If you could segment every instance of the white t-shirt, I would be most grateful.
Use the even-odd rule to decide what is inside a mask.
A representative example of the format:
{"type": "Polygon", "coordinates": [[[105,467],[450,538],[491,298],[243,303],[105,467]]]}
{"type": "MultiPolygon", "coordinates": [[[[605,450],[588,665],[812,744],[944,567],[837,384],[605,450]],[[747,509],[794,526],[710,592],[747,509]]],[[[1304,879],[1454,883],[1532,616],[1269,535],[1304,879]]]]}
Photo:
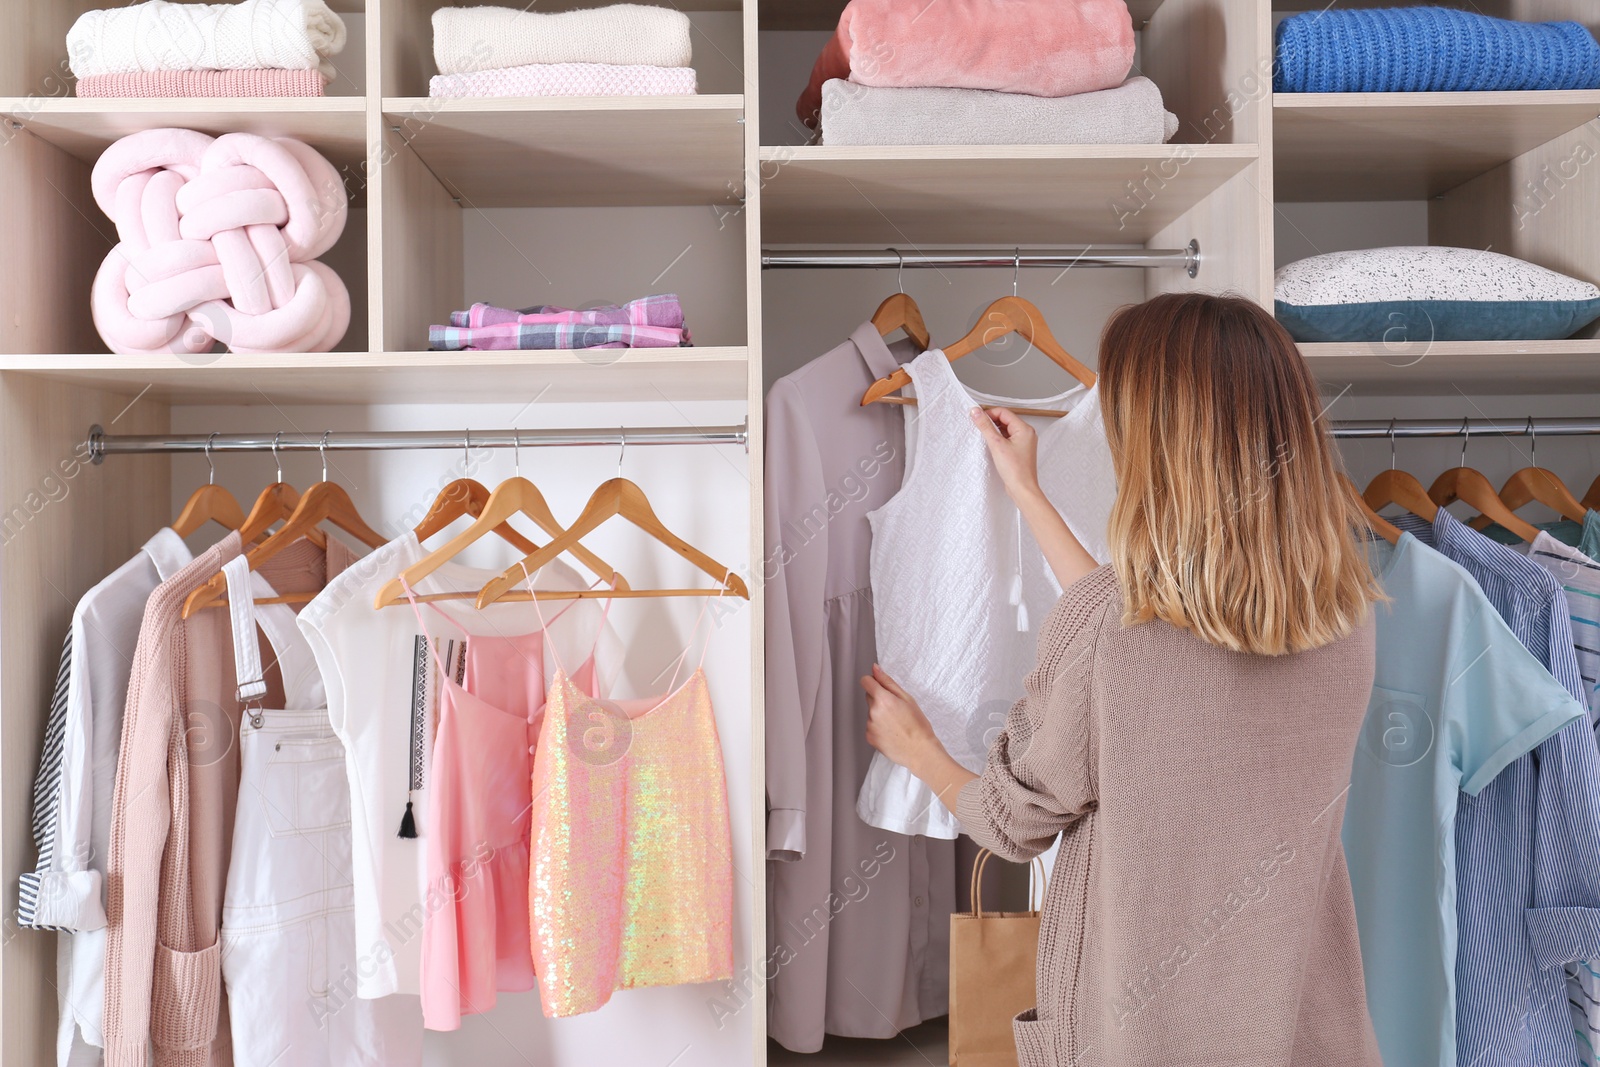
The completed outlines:
{"type": "MultiPolygon", "coordinates": [[[[373,600],[385,584],[427,554],[410,532],[353,563],[298,614],[298,623],[310,644],[323,677],[333,729],[345,746],[351,792],[358,996],[366,998],[419,993],[422,931],[426,910],[425,819],[437,686],[433,659],[422,639],[417,615],[406,600],[378,611],[373,600]],[[412,802],[418,837],[404,839],[398,832],[408,799],[412,802]]],[[[537,608],[530,602],[496,603],[480,613],[469,600],[438,601],[422,607],[423,621],[447,663],[463,634],[507,636],[540,631],[542,609],[560,663],[572,668],[588,657],[604,628],[602,606],[593,600],[547,602],[537,608]]],[[[417,585],[418,594],[477,590],[499,572],[449,563],[417,585]]],[[[582,589],[588,584],[573,568],[557,560],[534,575],[539,589],[582,589]]],[[[606,679],[610,637],[598,649],[597,677],[606,679]]],[[[547,678],[555,667],[546,643],[547,678]]]]}

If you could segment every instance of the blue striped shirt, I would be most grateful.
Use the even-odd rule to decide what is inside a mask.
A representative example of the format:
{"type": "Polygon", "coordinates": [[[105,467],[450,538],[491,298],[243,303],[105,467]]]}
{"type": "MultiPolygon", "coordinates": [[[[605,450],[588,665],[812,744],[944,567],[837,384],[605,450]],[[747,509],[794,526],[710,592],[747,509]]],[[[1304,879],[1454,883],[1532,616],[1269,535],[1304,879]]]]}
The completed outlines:
{"type": "MultiPolygon", "coordinates": [[[[1550,572],[1561,584],[1567,603],[1580,671],[1587,694],[1591,726],[1600,712],[1600,566],[1586,554],[1546,536],[1540,536],[1528,549],[1529,557],[1550,572]]],[[[1600,962],[1590,960],[1568,965],[1568,994],[1580,1060],[1584,1067],[1596,1067],[1596,1049],[1600,1047],[1600,962]]],[[[1600,516],[1590,510],[1584,524],[1586,538],[1600,516]]]]}
{"type": "MultiPolygon", "coordinates": [[[[1457,922],[1456,997],[1457,1063],[1464,1067],[1523,1067],[1547,1064],[1576,1064],[1579,1058],[1568,1001],[1565,964],[1600,957],[1600,880],[1600,754],[1587,718],[1574,721],[1505,769],[1476,797],[1461,796],[1456,817],[1457,922]]],[[[1520,641],[1586,709],[1589,705],[1579,670],[1565,597],[1557,578],[1526,556],[1477,533],[1442,509],[1432,524],[1408,515],[1395,522],[1468,571],[1520,641]]]]}

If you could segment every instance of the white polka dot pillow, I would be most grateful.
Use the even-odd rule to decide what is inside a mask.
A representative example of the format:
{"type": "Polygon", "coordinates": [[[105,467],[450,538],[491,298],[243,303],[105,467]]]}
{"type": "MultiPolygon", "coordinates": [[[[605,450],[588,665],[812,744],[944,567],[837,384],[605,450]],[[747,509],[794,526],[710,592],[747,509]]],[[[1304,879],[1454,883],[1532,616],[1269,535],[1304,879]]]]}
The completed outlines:
{"type": "Polygon", "coordinates": [[[1280,268],[1275,275],[1275,315],[1298,342],[1425,342],[1431,340],[1534,340],[1567,338],[1600,316],[1600,287],[1499,253],[1448,247],[1393,247],[1329,253],[1306,258],[1280,268]]]}

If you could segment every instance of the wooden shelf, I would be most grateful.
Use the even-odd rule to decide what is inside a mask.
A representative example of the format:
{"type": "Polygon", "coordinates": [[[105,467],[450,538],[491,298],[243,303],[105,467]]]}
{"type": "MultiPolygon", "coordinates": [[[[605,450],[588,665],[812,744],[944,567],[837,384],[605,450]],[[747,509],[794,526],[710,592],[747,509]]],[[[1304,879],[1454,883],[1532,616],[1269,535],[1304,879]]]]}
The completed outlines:
{"type": "Polygon", "coordinates": [[[469,207],[658,205],[736,203],[742,187],[744,98],[738,94],[677,97],[608,97],[442,100],[426,98],[386,98],[384,104],[385,119],[453,196],[469,207]]]}
{"type": "Polygon", "coordinates": [[[1374,387],[1371,391],[1395,394],[1453,395],[1456,391],[1533,394],[1565,390],[1600,391],[1600,338],[1540,341],[1434,342],[1430,344],[1388,345],[1381,343],[1316,343],[1297,346],[1324,387],[1338,390],[1348,385],[1374,387]]]}
{"type": "Polygon", "coordinates": [[[368,404],[385,403],[538,401],[542,402],[744,400],[747,395],[748,351],[740,346],[659,349],[610,349],[498,352],[390,352],[213,356],[210,363],[197,363],[197,357],[97,355],[0,356],[0,375],[24,374],[176,403],[284,404],[289,403],[368,404]]]}
{"type": "Polygon", "coordinates": [[[1144,243],[1259,157],[1254,145],[1132,145],[1118,146],[763,147],[762,238],[771,243],[842,242],[872,244],[1144,243]]]}
{"type": "MultiPolygon", "coordinates": [[[[834,30],[848,0],[763,0],[759,9],[759,29],[764,30],[834,30]]],[[[1140,27],[1150,19],[1160,5],[1162,0],[1129,0],[1128,6],[1135,28],[1140,27]]],[[[698,3],[696,7],[710,7],[704,3],[698,3]]]]}
{"type": "Polygon", "coordinates": [[[1283,201],[1415,200],[1435,197],[1600,116],[1600,90],[1511,92],[1275,94],[1273,117],[1276,197],[1283,201]]]}
{"type": "Polygon", "coordinates": [[[152,128],[183,127],[215,135],[231,132],[294,137],[311,145],[347,173],[360,173],[366,162],[365,101],[363,97],[323,97],[317,98],[153,99],[0,98],[0,114],[91,166],[110,143],[129,134],[152,128]]]}

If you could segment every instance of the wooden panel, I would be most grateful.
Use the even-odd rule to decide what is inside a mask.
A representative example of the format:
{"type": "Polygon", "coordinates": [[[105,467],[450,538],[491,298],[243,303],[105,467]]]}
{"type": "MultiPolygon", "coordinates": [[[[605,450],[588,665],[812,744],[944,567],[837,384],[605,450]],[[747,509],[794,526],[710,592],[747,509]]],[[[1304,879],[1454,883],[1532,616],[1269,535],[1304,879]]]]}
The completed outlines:
{"type": "Polygon", "coordinates": [[[388,350],[407,351],[425,346],[429,324],[446,322],[450,311],[465,306],[464,255],[462,210],[412,151],[406,149],[399,135],[385,129],[385,159],[381,167],[384,223],[381,257],[383,280],[381,345],[388,350]]]}
{"type": "Polygon", "coordinates": [[[1270,14],[1261,0],[1165,0],[1142,34],[1138,72],[1147,75],[1161,88],[1166,108],[1181,120],[1176,140],[1201,144],[1258,143],[1262,135],[1258,117],[1271,94],[1270,14]]]}
{"type": "Polygon", "coordinates": [[[0,94],[18,97],[30,96],[53,98],[71,95],[73,80],[67,62],[65,35],[81,11],[97,6],[96,0],[5,0],[0,6],[5,32],[0,34],[0,94]]]}
{"type": "Polygon", "coordinates": [[[94,386],[176,403],[330,403],[496,402],[524,394],[550,402],[744,399],[749,353],[742,347],[691,347],[507,352],[404,352],[210,356],[205,364],[181,357],[71,356],[56,355],[0,357],[0,372],[27,372],[27,376],[94,386]]]}
{"type": "Polygon", "coordinates": [[[1600,116],[1600,90],[1546,92],[1279,94],[1274,98],[1274,153],[1279,200],[1299,201],[1424,199],[1437,196],[1600,116]]]}
{"type": "Polygon", "coordinates": [[[12,131],[11,144],[0,145],[0,189],[6,192],[5,210],[0,212],[0,246],[7,251],[0,259],[0,352],[105,351],[88,312],[88,298],[95,272],[116,241],[115,228],[94,203],[89,186],[89,167],[26,131],[12,131]]]}
{"type": "Polygon", "coordinates": [[[91,165],[110,143],[133,132],[160,127],[184,127],[215,135],[234,131],[295,137],[318,149],[344,171],[365,165],[367,144],[364,133],[365,100],[359,97],[288,98],[194,99],[0,99],[0,114],[91,165]]]}
{"type": "Polygon", "coordinates": [[[1254,163],[1149,240],[1152,247],[1182,247],[1192,239],[1199,241],[1202,262],[1197,276],[1191,279],[1184,270],[1166,269],[1145,271],[1147,296],[1176,291],[1226,292],[1246,296],[1270,308],[1272,291],[1271,200],[1270,178],[1263,164],[1254,163]]]}
{"type": "Polygon", "coordinates": [[[1348,385],[1395,394],[1451,395],[1457,386],[1475,393],[1538,394],[1564,392],[1600,392],[1600,341],[1586,340],[1507,342],[1440,342],[1397,345],[1378,343],[1302,344],[1298,347],[1320,381],[1335,391],[1348,385]]]}
{"type": "Polygon", "coordinates": [[[1254,146],[1214,145],[1161,145],[1157,146],[865,148],[785,147],[762,149],[763,227],[767,243],[851,242],[871,245],[1108,243],[1143,244],[1256,159],[1254,146]]]}
{"type": "Polygon", "coordinates": [[[3,895],[8,919],[0,955],[3,996],[3,1067],[34,1067],[55,1062],[55,936],[15,928],[17,875],[34,860],[30,829],[31,789],[62,641],[75,601],[85,590],[130,557],[149,534],[171,520],[168,459],[147,456],[117,468],[114,476],[77,458],[88,427],[96,421],[125,433],[156,433],[168,430],[166,407],[148,397],[129,407],[130,398],[85,387],[0,374],[0,542],[0,585],[5,597],[0,623],[0,813],[3,895]]]}
{"type": "MultiPolygon", "coordinates": [[[[1535,149],[1429,203],[1429,237],[1432,244],[1489,249],[1600,284],[1600,123],[1589,123],[1535,149]]],[[[1582,332],[1591,337],[1600,331],[1600,324],[1592,324],[1582,332]]]]}
{"type": "MultiPolygon", "coordinates": [[[[752,911],[746,942],[751,962],[769,959],[767,863],[759,861],[767,855],[765,757],[765,586],[770,577],[766,566],[764,432],[765,377],[762,365],[763,309],[760,258],[762,235],[761,180],[753,176],[743,182],[746,200],[741,209],[745,241],[745,302],[749,360],[745,384],[748,437],[745,458],[748,485],[749,541],[748,560],[762,562],[745,575],[750,592],[750,635],[749,790],[748,805],[752,862],[743,877],[749,881],[756,906],[752,911]]],[[[743,13],[743,53],[748,115],[759,116],[758,87],[760,83],[757,9],[753,1],[743,13]]],[[[767,1046],[767,997],[754,995],[750,1000],[750,1063],[764,1066],[767,1046]]],[[[753,118],[743,128],[742,158],[745,174],[756,170],[760,155],[760,123],[753,118]]]]}
{"type": "Polygon", "coordinates": [[[735,95],[637,98],[565,98],[478,100],[385,99],[385,117],[452,195],[469,207],[719,204],[737,200],[742,180],[743,97],[735,95]]]}

